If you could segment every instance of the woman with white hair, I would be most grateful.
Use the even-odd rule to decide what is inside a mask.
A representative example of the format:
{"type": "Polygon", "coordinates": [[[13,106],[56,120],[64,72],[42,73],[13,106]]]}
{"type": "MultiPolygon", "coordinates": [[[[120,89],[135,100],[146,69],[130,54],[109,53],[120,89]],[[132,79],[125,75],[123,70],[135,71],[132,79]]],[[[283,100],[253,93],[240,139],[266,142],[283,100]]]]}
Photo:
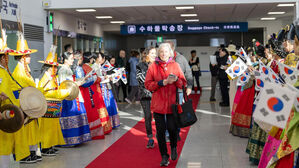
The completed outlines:
{"type": "Polygon", "coordinates": [[[159,47],[158,52],[158,56],[155,62],[148,69],[145,81],[145,88],[152,92],[151,111],[153,111],[156,125],[157,135],[159,148],[162,158],[160,166],[168,166],[169,162],[169,157],[167,149],[165,136],[166,128],[169,132],[170,136],[171,156],[171,160],[176,160],[178,156],[177,151],[177,133],[178,129],[171,109],[171,105],[176,103],[176,94],[177,88],[181,88],[186,85],[186,80],[183,73],[180,68],[179,64],[175,63],[173,59],[173,52],[170,45],[167,43],[162,43],[159,47]],[[164,120],[166,115],[167,120],[168,121],[164,120]]]}

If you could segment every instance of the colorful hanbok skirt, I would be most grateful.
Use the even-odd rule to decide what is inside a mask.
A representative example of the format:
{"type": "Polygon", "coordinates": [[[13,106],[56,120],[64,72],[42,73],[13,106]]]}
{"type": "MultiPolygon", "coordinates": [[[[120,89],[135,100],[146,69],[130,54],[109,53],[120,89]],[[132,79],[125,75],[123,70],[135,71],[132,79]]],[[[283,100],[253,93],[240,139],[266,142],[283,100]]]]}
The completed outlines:
{"type": "Polygon", "coordinates": [[[60,122],[63,135],[66,145],[76,145],[91,140],[91,137],[89,125],[84,104],[76,100],[69,101],[67,100],[63,100],[62,105],[62,113],[60,118],[60,122]]]}
{"type": "Polygon", "coordinates": [[[111,123],[109,119],[109,116],[107,110],[103,101],[101,101],[102,97],[99,96],[96,85],[92,85],[89,87],[80,87],[81,92],[84,99],[84,104],[87,111],[88,122],[89,122],[91,133],[92,139],[101,139],[105,138],[105,134],[107,134],[111,133],[112,129],[111,123]]]}
{"type": "Polygon", "coordinates": [[[117,104],[114,98],[112,91],[109,88],[108,90],[107,84],[101,84],[102,91],[102,95],[107,109],[108,113],[109,114],[113,129],[114,128],[116,128],[120,126],[120,123],[118,111],[117,104]]]}
{"type": "Polygon", "coordinates": [[[250,135],[247,146],[246,151],[249,155],[249,162],[250,160],[253,164],[258,165],[263,151],[263,149],[265,145],[266,139],[267,141],[268,134],[264,131],[254,122],[254,123],[251,130],[250,135]]]}
{"type": "Polygon", "coordinates": [[[273,156],[274,156],[278,149],[281,142],[281,140],[275,138],[270,135],[269,135],[263,150],[258,167],[259,168],[266,168],[267,166],[267,165],[273,156]]]}
{"type": "Polygon", "coordinates": [[[243,137],[249,137],[250,133],[250,128],[252,115],[254,98],[255,94],[255,90],[254,85],[253,86],[247,89],[242,92],[241,97],[237,106],[234,114],[232,117],[232,124],[230,130],[231,133],[236,136],[243,137]]]}

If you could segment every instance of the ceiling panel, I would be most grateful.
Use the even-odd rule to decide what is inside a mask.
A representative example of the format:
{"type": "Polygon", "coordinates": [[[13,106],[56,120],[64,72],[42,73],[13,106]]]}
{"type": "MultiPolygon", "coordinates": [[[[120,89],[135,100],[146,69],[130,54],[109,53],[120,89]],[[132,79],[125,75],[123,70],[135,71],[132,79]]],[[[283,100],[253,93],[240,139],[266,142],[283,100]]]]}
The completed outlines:
{"type": "Polygon", "coordinates": [[[247,18],[257,5],[258,4],[238,4],[233,12],[231,16],[231,21],[246,21],[247,19],[247,18]]]}
{"type": "Polygon", "coordinates": [[[90,20],[97,22],[101,24],[110,24],[110,20],[123,20],[130,24],[131,23],[182,23],[186,19],[198,19],[202,22],[230,22],[239,21],[258,20],[262,17],[269,17],[268,12],[271,11],[284,11],[287,13],[283,15],[273,15],[279,19],[288,19],[292,18],[294,14],[294,7],[289,7],[281,8],[277,7],[277,3],[268,3],[266,4],[241,4],[219,5],[197,5],[194,9],[190,10],[176,10],[174,6],[163,6],[141,7],[131,7],[109,8],[97,8],[95,13],[80,13],[75,11],[75,9],[64,9],[59,11],[67,13],[75,16],[79,18],[87,18],[90,20]],[[179,15],[184,13],[195,13],[199,16],[195,17],[182,17],[179,15]],[[108,15],[113,17],[113,19],[97,19],[94,17],[99,15],[108,15]]]}

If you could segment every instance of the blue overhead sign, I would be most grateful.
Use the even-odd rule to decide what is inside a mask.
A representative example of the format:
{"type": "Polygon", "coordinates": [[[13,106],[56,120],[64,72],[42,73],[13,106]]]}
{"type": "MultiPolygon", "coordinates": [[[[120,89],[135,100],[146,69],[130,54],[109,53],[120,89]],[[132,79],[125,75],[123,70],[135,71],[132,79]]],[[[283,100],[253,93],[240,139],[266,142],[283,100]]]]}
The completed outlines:
{"type": "Polygon", "coordinates": [[[222,32],[247,32],[248,30],[248,22],[233,22],[229,23],[212,23],[190,24],[146,24],[142,25],[140,24],[136,25],[130,24],[132,25],[121,25],[121,34],[124,35],[145,34],[170,34],[191,33],[201,33],[222,32]]]}

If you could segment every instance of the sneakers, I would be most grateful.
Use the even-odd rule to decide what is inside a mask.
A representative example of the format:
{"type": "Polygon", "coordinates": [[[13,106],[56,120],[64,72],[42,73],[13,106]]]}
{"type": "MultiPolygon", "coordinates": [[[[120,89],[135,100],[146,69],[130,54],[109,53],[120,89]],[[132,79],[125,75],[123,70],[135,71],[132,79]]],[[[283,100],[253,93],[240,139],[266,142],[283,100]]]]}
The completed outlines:
{"type": "Polygon", "coordinates": [[[148,144],[147,144],[146,148],[154,148],[154,141],[155,140],[152,139],[148,140],[148,144]]]}
{"type": "Polygon", "coordinates": [[[37,155],[36,156],[36,151],[31,151],[31,156],[33,160],[37,160],[38,162],[42,161],[42,157],[37,155]]]}
{"type": "Polygon", "coordinates": [[[132,100],[131,102],[128,98],[125,98],[125,101],[130,104],[132,104],[132,100]]]}
{"type": "Polygon", "coordinates": [[[163,155],[165,156],[162,156],[162,160],[160,164],[161,167],[167,167],[169,164],[169,157],[167,155],[163,155]]]}
{"type": "Polygon", "coordinates": [[[59,150],[53,147],[51,148],[55,153],[56,154],[60,153],[59,152],[59,150]]]}
{"type": "Polygon", "coordinates": [[[32,164],[37,162],[37,160],[30,155],[30,156],[27,157],[21,160],[20,161],[21,164],[32,164]]]}
{"type": "Polygon", "coordinates": [[[178,155],[177,152],[177,148],[175,147],[173,148],[171,148],[171,160],[173,160],[173,161],[177,159],[178,155]]]}
{"type": "Polygon", "coordinates": [[[170,141],[170,140],[169,136],[166,136],[166,143],[169,143],[170,141]]]}
{"type": "Polygon", "coordinates": [[[41,150],[42,156],[56,156],[56,155],[55,151],[51,148],[46,148],[48,149],[43,149],[41,150]]]}

